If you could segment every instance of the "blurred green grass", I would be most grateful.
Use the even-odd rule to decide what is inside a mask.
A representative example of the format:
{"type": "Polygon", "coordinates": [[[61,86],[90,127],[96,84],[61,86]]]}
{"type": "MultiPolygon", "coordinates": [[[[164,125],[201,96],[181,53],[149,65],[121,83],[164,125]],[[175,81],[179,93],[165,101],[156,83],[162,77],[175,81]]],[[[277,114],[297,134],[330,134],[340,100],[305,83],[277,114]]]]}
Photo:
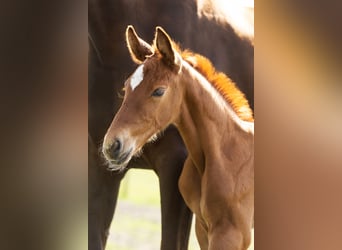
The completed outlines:
{"type": "Polygon", "coordinates": [[[119,200],[129,201],[130,202],[137,205],[160,206],[159,185],[158,179],[155,173],[151,170],[132,169],[128,172],[122,182],[119,193],[119,200]]]}
{"type": "MultiPolygon", "coordinates": [[[[118,203],[113,222],[111,226],[110,233],[107,244],[106,250],[155,250],[160,249],[161,231],[159,182],[155,173],[151,170],[131,169],[126,175],[121,184],[118,203]]],[[[193,231],[190,239],[189,250],[198,250],[199,248],[193,231]]]]}

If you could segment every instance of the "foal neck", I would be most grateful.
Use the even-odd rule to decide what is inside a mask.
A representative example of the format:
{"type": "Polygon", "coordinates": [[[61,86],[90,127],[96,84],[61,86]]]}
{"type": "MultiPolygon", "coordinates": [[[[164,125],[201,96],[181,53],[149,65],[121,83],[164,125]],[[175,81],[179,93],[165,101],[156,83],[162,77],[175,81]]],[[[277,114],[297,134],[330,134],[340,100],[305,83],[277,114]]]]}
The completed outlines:
{"type": "MultiPolygon", "coordinates": [[[[232,144],[238,147],[237,139],[242,140],[249,140],[254,131],[253,123],[242,121],[229,104],[222,96],[207,80],[207,79],[186,62],[183,61],[181,84],[184,88],[184,98],[179,117],[176,122],[180,132],[188,149],[190,155],[201,174],[204,171],[205,163],[213,159],[217,159],[222,153],[227,154],[229,158],[235,158],[229,153],[235,151],[230,149],[232,144]]],[[[247,148],[244,150],[238,149],[243,153],[248,152],[247,148]]],[[[241,143],[245,145],[249,145],[249,143],[241,143]]]]}

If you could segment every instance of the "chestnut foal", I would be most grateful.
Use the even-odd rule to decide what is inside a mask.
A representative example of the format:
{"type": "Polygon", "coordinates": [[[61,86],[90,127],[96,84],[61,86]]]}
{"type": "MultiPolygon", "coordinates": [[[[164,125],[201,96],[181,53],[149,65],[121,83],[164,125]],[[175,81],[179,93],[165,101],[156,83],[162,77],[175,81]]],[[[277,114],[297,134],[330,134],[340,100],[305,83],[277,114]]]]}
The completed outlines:
{"type": "Polygon", "coordinates": [[[216,72],[209,60],[197,54],[187,51],[181,52],[163,29],[157,26],[156,30],[154,44],[151,46],[137,36],[132,26],[128,26],[126,33],[126,39],[132,59],[140,65],[125,83],[125,93],[124,100],[120,109],[109,128],[104,139],[103,152],[107,159],[117,168],[124,168],[131,158],[140,152],[145,143],[151,141],[170,124],[175,124],[178,128],[188,150],[188,157],[185,163],[179,182],[180,191],[185,201],[196,216],[196,233],[201,249],[219,250],[223,249],[236,250],[247,249],[250,243],[254,212],[254,128],[253,115],[246,99],[231,80],[222,73],[216,72]],[[115,150],[110,155],[108,149],[114,146],[115,150]]]}

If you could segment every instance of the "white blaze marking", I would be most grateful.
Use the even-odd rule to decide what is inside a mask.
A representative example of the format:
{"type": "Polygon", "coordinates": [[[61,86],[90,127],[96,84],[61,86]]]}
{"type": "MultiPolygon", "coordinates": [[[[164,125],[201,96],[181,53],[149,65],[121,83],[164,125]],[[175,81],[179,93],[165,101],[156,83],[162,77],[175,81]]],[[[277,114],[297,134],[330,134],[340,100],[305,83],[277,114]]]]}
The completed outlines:
{"type": "Polygon", "coordinates": [[[143,71],[143,67],[144,65],[143,64],[139,66],[136,70],[132,76],[130,81],[130,85],[132,89],[133,92],[134,90],[142,81],[144,76],[143,71]]]}

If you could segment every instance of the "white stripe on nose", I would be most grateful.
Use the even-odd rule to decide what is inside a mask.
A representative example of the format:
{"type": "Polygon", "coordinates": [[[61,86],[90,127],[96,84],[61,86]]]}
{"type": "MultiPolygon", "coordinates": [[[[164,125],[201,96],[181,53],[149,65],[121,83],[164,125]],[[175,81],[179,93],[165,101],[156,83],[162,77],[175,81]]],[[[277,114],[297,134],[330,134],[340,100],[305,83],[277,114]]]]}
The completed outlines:
{"type": "Polygon", "coordinates": [[[142,82],[144,76],[143,71],[144,64],[143,64],[139,66],[136,70],[132,76],[130,81],[130,85],[132,89],[133,92],[135,88],[139,86],[138,85],[142,82]]]}

